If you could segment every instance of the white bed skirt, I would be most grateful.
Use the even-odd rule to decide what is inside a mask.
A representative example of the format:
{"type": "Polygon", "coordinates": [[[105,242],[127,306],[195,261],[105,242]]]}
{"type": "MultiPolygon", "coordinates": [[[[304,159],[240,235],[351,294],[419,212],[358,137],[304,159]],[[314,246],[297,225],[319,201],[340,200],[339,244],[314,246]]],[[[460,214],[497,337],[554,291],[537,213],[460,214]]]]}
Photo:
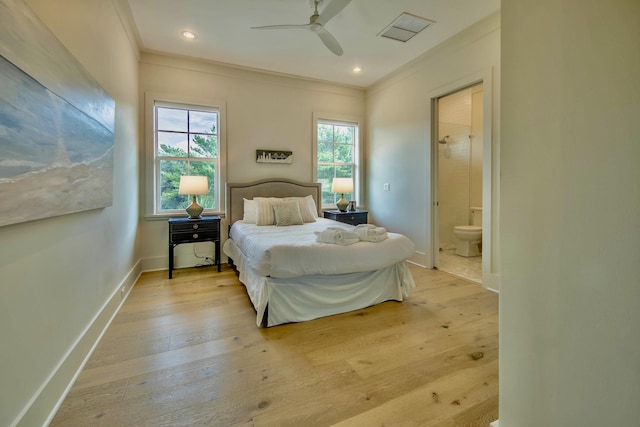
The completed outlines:
{"type": "Polygon", "coordinates": [[[408,295],[411,288],[416,286],[405,260],[377,271],[332,275],[319,275],[282,279],[260,276],[251,269],[243,254],[236,246],[232,240],[228,238],[223,247],[224,253],[233,260],[239,273],[239,279],[245,286],[256,311],[256,324],[261,326],[266,311],[267,316],[267,326],[273,326],[285,323],[304,321],[355,310],[390,300],[403,301],[408,295]]]}

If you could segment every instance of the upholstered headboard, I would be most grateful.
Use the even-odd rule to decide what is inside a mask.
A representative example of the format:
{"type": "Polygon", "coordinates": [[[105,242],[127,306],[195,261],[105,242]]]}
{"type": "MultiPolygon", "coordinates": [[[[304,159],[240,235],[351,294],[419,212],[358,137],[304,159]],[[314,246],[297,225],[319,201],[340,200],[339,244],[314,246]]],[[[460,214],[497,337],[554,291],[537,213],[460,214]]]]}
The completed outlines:
{"type": "Polygon", "coordinates": [[[305,183],[283,178],[271,178],[267,179],[245,183],[227,183],[226,188],[226,216],[230,225],[243,218],[244,204],[243,199],[252,199],[255,197],[303,197],[310,195],[313,197],[317,207],[319,216],[321,212],[322,187],[320,183],[305,183]]]}

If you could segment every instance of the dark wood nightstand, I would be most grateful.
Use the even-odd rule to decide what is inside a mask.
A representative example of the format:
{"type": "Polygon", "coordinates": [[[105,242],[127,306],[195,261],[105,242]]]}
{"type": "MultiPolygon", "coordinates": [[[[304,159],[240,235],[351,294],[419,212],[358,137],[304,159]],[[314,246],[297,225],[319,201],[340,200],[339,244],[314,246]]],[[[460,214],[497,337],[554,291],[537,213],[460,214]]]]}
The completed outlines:
{"type": "Polygon", "coordinates": [[[183,243],[193,243],[207,241],[213,242],[215,247],[214,261],[219,273],[221,271],[220,252],[220,216],[204,216],[198,219],[180,218],[172,218],[168,220],[169,228],[169,278],[171,280],[174,263],[174,247],[183,243]]]}
{"type": "Polygon", "coordinates": [[[335,220],[340,222],[349,224],[353,225],[366,224],[368,221],[368,211],[360,210],[352,211],[348,211],[342,212],[338,210],[325,210],[324,213],[324,218],[335,220]]]}

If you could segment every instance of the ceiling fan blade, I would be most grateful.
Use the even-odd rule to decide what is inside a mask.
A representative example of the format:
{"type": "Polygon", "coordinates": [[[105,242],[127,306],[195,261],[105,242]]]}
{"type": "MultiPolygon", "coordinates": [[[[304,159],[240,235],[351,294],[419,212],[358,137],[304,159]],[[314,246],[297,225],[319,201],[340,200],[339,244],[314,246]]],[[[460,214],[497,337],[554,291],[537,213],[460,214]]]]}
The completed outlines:
{"type": "Polygon", "coordinates": [[[316,31],[316,33],[320,38],[327,48],[336,55],[340,56],[344,53],[338,41],[325,29],[323,27],[320,31],[316,31]]]}
{"type": "Polygon", "coordinates": [[[332,0],[323,10],[315,22],[324,25],[331,19],[345,8],[349,4],[351,0],[332,0]]]}
{"type": "Polygon", "coordinates": [[[301,25],[275,25],[267,26],[251,27],[251,29],[263,30],[278,29],[310,29],[310,24],[303,24],[301,25]]]}

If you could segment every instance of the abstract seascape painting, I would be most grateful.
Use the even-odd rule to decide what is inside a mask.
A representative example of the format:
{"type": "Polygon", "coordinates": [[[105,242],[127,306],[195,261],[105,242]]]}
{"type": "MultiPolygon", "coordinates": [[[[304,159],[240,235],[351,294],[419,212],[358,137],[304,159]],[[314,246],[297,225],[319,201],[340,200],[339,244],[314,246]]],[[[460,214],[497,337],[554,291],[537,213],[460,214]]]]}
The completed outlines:
{"type": "Polygon", "coordinates": [[[21,0],[0,0],[0,226],[111,206],[113,190],[113,159],[115,103],[73,56],[21,0]]]}

